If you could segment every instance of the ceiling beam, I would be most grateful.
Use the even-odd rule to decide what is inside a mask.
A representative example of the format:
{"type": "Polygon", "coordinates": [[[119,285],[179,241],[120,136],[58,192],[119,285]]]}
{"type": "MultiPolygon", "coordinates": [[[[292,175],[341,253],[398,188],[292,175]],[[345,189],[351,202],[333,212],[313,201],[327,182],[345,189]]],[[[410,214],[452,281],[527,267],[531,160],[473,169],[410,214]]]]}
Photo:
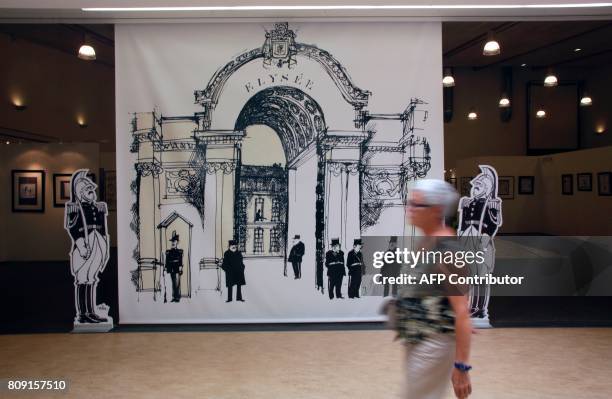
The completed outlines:
{"type": "Polygon", "coordinates": [[[517,59],[544,49],[553,46],[575,39],[588,34],[596,32],[600,30],[612,27],[612,23],[607,23],[591,29],[588,29],[582,32],[568,36],[564,38],[560,39],[554,41],[531,49],[515,55],[493,62],[485,65],[474,67],[475,72],[476,71],[495,66],[517,59]]]}

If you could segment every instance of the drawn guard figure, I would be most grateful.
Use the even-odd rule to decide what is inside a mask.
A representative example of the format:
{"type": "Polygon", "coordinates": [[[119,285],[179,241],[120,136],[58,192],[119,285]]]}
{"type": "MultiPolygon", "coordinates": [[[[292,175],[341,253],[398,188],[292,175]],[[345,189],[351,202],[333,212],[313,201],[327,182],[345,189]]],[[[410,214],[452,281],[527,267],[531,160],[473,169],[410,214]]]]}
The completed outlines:
{"type": "Polygon", "coordinates": [[[229,249],[225,251],[221,267],[224,271],[226,276],[226,286],[228,289],[228,298],[225,302],[231,302],[233,299],[233,286],[237,285],[237,292],[236,297],[237,301],[245,302],[242,296],[241,286],[246,284],[244,270],[245,270],[245,266],[243,262],[243,255],[238,249],[236,240],[229,240],[229,249]]]}
{"type": "Polygon", "coordinates": [[[64,226],[71,238],[72,242],[70,253],[71,271],[75,281],[75,299],[76,311],[75,324],[100,323],[110,323],[112,328],[112,319],[106,315],[101,316],[96,313],[98,309],[96,291],[100,273],[104,270],[109,258],[109,237],[107,227],[107,203],[97,201],[96,191],[97,185],[87,176],[90,170],[80,169],[72,174],[70,201],[65,204],[65,211],[64,226]]]}
{"type": "Polygon", "coordinates": [[[362,239],[355,239],[352,250],[348,252],[347,259],[347,266],[349,279],[348,294],[349,298],[360,298],[359,292],[361,287],[362,277],[365,273],[365,266],[363,262],[362,243],[362,239]]]}
{"type": "Polygon", "coordinates": [[[327,268],[329,298],[334,300],[334,291],[337,298],[339,299],[343,299],[341,289],[343,278],[346,275],[344,259],[344,253],[340,249],[340,243],[338,238],[332,239],[331,244],[332,249],[326,252],[325,265],[327,268]]]}
{"type": "MultiPolygon", "coordinates": [[[[399,277],[401,270],[401,264],[398,264],[395,260],[395,256],[393,261],[388,263],[386,261],[381,268],[381,275],[384,277],[399,277]]],[[[396,296],[398,291],[398,284],[393,284],[385,283],[383,289],[383,296],[385,297],[389,296],[390,291],[392,296],[396,296]]],[[[388,245],[388,252],[394,252],[397,248],[397,243],[398,239],[397,236],[391,236],[388,245]]]]}
{"type": "MultiPolygon", "coordinates": [[[[485,253],[485,262],[481,264],[476,264],[476,270],[471,274],[483,276],[494,271],[495,249],[493,239],[502,223],[502,200],[497,196],[498,176],[496,171],[493,167],[486,165],[478,165],[482,172],[470,181],[471,186],[470,197],[461,197],[459,204],[459,222],[458,235],[469,240],[467,249],[476,251],[481,250],[485,253]]],[[[472,317],[483,320],[488,326],[488,305],[490,294],[490,285],[475,285],[470,288],[470,305],[472,317]]]]}
{"type": "Polygon", "coordinates": [[[180,302],[181,294],[181,277],[183,273],[183,250],[178,248],[179,240],[179,235],[173,230],[171,240],[171,248],[166,251],[165,258],[165,271],[170,274],[172,283],[172,298],[171,302],[180,302]]]}
{"type": "Polygon", "coordinates": [[[301,279],[301,270],[302,258],[305,252],[305,246],[301,239],[300,235],[295,235],[293,241],[293,245],[290,251],[289,255],[288,260],[292,265],[294,273],[294,279],[301,279]]]}

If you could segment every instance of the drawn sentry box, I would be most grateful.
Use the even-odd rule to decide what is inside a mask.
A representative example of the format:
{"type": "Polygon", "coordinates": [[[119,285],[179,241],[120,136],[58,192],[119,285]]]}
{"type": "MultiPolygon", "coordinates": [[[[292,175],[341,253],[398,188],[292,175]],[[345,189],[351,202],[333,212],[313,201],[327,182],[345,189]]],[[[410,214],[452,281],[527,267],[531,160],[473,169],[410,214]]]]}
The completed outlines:
{"type": "MultiPolygon", "coordinates": [[[[170,240],[172,237],[172,232],[176,231],[180,238],[178,244],[178,248],[183,250],[183,273],[181,277],[181,297],[191,297],[191,275],[190,258],[191,252],[192,230],[193,225],[187,220],[176,212],[173,212],[156,227],[160,230],[160,245],[161,251],[160,258],[162,261],[162,268],[165,268],[165,258],[166,250],[171,248],[170,240]]],[[[169,276],[165,282],[167,291],[170,292],[172,290],[169,276]]]]}

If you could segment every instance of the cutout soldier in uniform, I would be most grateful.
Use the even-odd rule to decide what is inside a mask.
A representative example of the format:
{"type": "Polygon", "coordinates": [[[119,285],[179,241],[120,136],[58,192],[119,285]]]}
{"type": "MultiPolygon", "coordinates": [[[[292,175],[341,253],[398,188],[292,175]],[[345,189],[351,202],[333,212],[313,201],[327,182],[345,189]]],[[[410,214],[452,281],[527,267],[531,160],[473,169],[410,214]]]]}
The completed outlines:
{"type": "Polygon", "coordinates": [[[349,298],[360,298],[359,292],[362,280],[362,277],[365,273],[365,269],[363,261],[363,253],[361,252],[362,244],[362,239],[355,239],[352,250],[348,252],[347,259],[347,266],[349,279],[348,294],[349,298]]]}
{"type": "Polygon", "coordinates": [[[305,252],[305,246],[301,239],[300,235],[295,235],[293,241],[293,245],[291,249],[289,254],[288,261],[292,263],[293,268],[294,272],[294,279],[301,279],[301,270],[302,258],[305,252]]]}
{"type": "Polygon", "coordinates": [[[344,253],[340,249],[340,243],[338,238],[332,239],[331,244],[332,249],[326,252],[326,256],[325,265],[327,268],[329,299],[334,299],[334,290],[335,292],[335,296],[339,299],[343,299],[341,291],[342,282],[343,278],[346,274],[344,260],[344,253]]]}
{"type": "Polygon", "coordinates": [[[109,258],[109,238],[107,232],[107,207],[105,202],[97,202],[96,189],[97,185],[88,177],[89,170],[81,169],[73,174],[71,180],[71,200],[65,206],[65,228],[71,237],[72,245],[70,253],[71,263],[71,271],[75,280],[75,298],[76,312],[75,323],[103,323],[109,320],[96,314],[96,291],[99,275],[104,270],[109,258]]]}
{"type": "Polygon", "coordinates": [[[229,249],[225,251],[221,267],[224,271],[226,276],[226,286],[228,290],[228,298],[225,302],[231,302],[233,299],[233,286],[237,285],[237,293],[236,297],[237,301],[245,302],[242,296],[241,286],[246,284],[244,271],[245,267],[242,254],[238,249],[236,240],[229,240],[229,249]]]}
{"type": "Polygon", "coordinates": [[[179,236],[174,230],[170,240],[171,244],[171,248],[166,251],[165,264],[166,273],[170,273],[172,284],[172,298],[171,302],[180,302],[181,294],[181,289],[180,285],[183,272],[183,250],[178,248],[179,236]]]}

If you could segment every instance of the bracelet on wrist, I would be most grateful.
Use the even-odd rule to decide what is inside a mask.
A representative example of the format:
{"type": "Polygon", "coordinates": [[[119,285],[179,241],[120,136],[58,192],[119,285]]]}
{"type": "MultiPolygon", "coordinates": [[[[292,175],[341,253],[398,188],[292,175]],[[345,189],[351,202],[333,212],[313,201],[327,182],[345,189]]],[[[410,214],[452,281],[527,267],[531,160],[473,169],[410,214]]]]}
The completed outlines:
{"type": "Polygon", "coordinates": [[[458,370],[463,372],[467,372],[472,369],[472,366],[469,365],[461,362],[455,362],[454,364],[454,368],[458,369],[458,370]]]}

